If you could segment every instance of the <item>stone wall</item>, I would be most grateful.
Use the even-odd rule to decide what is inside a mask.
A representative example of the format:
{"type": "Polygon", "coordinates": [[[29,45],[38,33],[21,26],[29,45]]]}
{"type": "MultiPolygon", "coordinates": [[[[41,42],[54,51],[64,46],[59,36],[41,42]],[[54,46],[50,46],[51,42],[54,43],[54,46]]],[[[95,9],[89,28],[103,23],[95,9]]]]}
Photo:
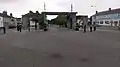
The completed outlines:
{"type": "Polygon", "coordinates": [[[24,16],[25,17],[22,17],[23,28],[26,29],[27,29],[29,18],[24,16]]]}

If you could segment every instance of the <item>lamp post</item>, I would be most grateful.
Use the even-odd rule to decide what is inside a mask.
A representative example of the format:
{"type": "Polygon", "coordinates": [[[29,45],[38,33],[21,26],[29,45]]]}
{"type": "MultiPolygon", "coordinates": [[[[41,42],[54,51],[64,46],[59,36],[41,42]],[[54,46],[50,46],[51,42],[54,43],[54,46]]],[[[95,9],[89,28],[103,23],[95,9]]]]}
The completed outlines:
{"type": "Polygon", "coordinates": [[[73,4],[71,4],[71,13],[73,10],[73,4]]]}
{"type": "Polygon", "coordinates": [[[31,22],[32,18],[30,16],[28,24],[28,30],[30,33],[31,22]]]}
{"type": "Polygon", "coordinates": [[[97,7],[92,5],[91,8],[95,8],[95,11],[98,10],[96,8],[97,7]]]}
{"type": "MultiPolygon", "coordinates": [[[[44,16],[44,23],[48,24],[47,23],[46,18],[46,14],[45,13],[43,14],[44,16]]],[[[47,12],[46,11],[46,5],[44,1],[44,12],[47,12]]]]}
{"type": "MultiPolygon", "coordinates": [[[[95,14],[98,13],[96,12],[97,11],[96,6],[92,5],[91,8],[95,8],[95,12],[96,12],[95,14]]],[[[96,22],[96,15],[94,16],[94,21],[96,22]]],[[[93,21],[93,20],[92,20],[93,21]]],[[[92,23],[93,23],[93,22],[92,23]]]]}

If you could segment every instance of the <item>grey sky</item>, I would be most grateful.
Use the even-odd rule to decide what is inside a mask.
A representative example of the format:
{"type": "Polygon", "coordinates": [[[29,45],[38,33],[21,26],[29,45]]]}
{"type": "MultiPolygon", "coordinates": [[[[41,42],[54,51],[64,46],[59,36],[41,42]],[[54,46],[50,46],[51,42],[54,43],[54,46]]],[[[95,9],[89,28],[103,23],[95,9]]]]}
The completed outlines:
{"type": "Polygon", "coordinates": [[[11,12],[12,12],[14,16],[19,17],[21,17],[21,15],[29,12],[29,10],[32,10],[34,12],[37,10],[41,12],[42,10],[43,12],[44,1],[46,4],[46,11],[60,11],[58,12],[65,11],[70,11],[70,4],[73,4],[73,11],[77,11],[79,13],[77,14],[83,15],[81,14],[85,15],[89,15],[89,16],[95,13],[95,10],[101,11],[106,10],[108,10],[108,8],[113,8],[111,9],[119,8],[120,6],[120,0],[0,0],[0,12],[4,11],[2,10],[7,10],[9,14],[11,12]],[[93,7],[92,9],[91,5],[97,6],[95,7],[97,8],[93,7]]]}

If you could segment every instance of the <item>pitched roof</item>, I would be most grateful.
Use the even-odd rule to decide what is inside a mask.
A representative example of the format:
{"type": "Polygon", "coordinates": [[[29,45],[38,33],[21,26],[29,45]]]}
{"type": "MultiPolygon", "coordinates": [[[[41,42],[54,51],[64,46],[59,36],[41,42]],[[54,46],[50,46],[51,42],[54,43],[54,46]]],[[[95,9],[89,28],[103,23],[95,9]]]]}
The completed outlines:
{"type": "Polygon", "coordinates": [[[97,16],[102,15],[111,14],[120,13],[120,8],[116,9],[105,11],[99,12],[96,14],[92,16],[96,16],[95,15],[97,16]]]}
{"type": "Polygon", "coordinates": [[[88,18],[88,16],[86,15],[80,15],[76,16],[76,19],[79,19],[84,17],[85,19],[85,17],[88,18]]]}
{"type": "Polygon", "coordinates": [[[25,17],[23,16],[27,17],[32,16],[42,15],[39,13],[28,13],[24,15],[21,16],[25,17]]]}
{"type": "Polygon", "coordinates": [[[18,21],[20,21],[22,19],[20,18],[14,18],[18,21]]]}
{"type": "Polygon", "coordinates": [[[5,17],[14,18],[8,15],[6,15],[2,13],[0,13],[0,16],[5,17]]]}
{"type": "Polygon", "coordinates": [[[3,14],[1,12],[0,15],[1,16],[3,17],[3,14]]]}

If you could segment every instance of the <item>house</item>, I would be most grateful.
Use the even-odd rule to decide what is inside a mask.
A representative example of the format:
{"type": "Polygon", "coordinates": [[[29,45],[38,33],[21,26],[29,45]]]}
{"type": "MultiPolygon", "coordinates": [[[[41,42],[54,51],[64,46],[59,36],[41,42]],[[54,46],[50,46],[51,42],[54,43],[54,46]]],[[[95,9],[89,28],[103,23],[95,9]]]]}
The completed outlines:
{"type": "Polygon", "coordinates": [[[35,22],[31,20],[37,18],[38,19],[41,15],[37,10],[36,13],[35,13],[31,11],[28,11],[30,12],[24,15],[22,15],[22,18],[23,28],[27,29],[29,23],[30,21],[30,25],[34,26],[32,25],[36,23],[35,22]]]}
{"type": "Polygon", "coordinates": [[[119,26],[120,26],[120,8],[116,9],[113,9],[109,8],[109,10],[100,12],[96,11],[96,14],[92,16],[92,23],[94,23],[94,22],[99,25],[104,26],[116,26],[114,27],[119,26]]]}
{"type": "Polygon", "coordinates": [[[16,24],[18,23],[22,23],[22,19],[20,18],[15,18],[16,24]]]}
{"type": "Polygon", "coordinates": [[[77,23],[81,24],[79,25],[86,24],[88,23],[88,16],[86,15],[80,15],[76,16],[76,18],[77,23]]]}
{"type": "Polygon", "coordinates": [[[4,17],[0,16],[0,29],[4,27],[3,18],[4,17]]]}
{"type": "Polygon", "coordinates": [[[1,21],[3,22],[3,26],[5,26],[7,30],[8,29],[10,28],[8,27],[15,26],[16,26],[15,18],[12,16],[12,12],[9,17],[8,13],[7,15],[7,11],[3,11],[3,13],[0,13],[0,17],[2,17],[1,21]]]}

